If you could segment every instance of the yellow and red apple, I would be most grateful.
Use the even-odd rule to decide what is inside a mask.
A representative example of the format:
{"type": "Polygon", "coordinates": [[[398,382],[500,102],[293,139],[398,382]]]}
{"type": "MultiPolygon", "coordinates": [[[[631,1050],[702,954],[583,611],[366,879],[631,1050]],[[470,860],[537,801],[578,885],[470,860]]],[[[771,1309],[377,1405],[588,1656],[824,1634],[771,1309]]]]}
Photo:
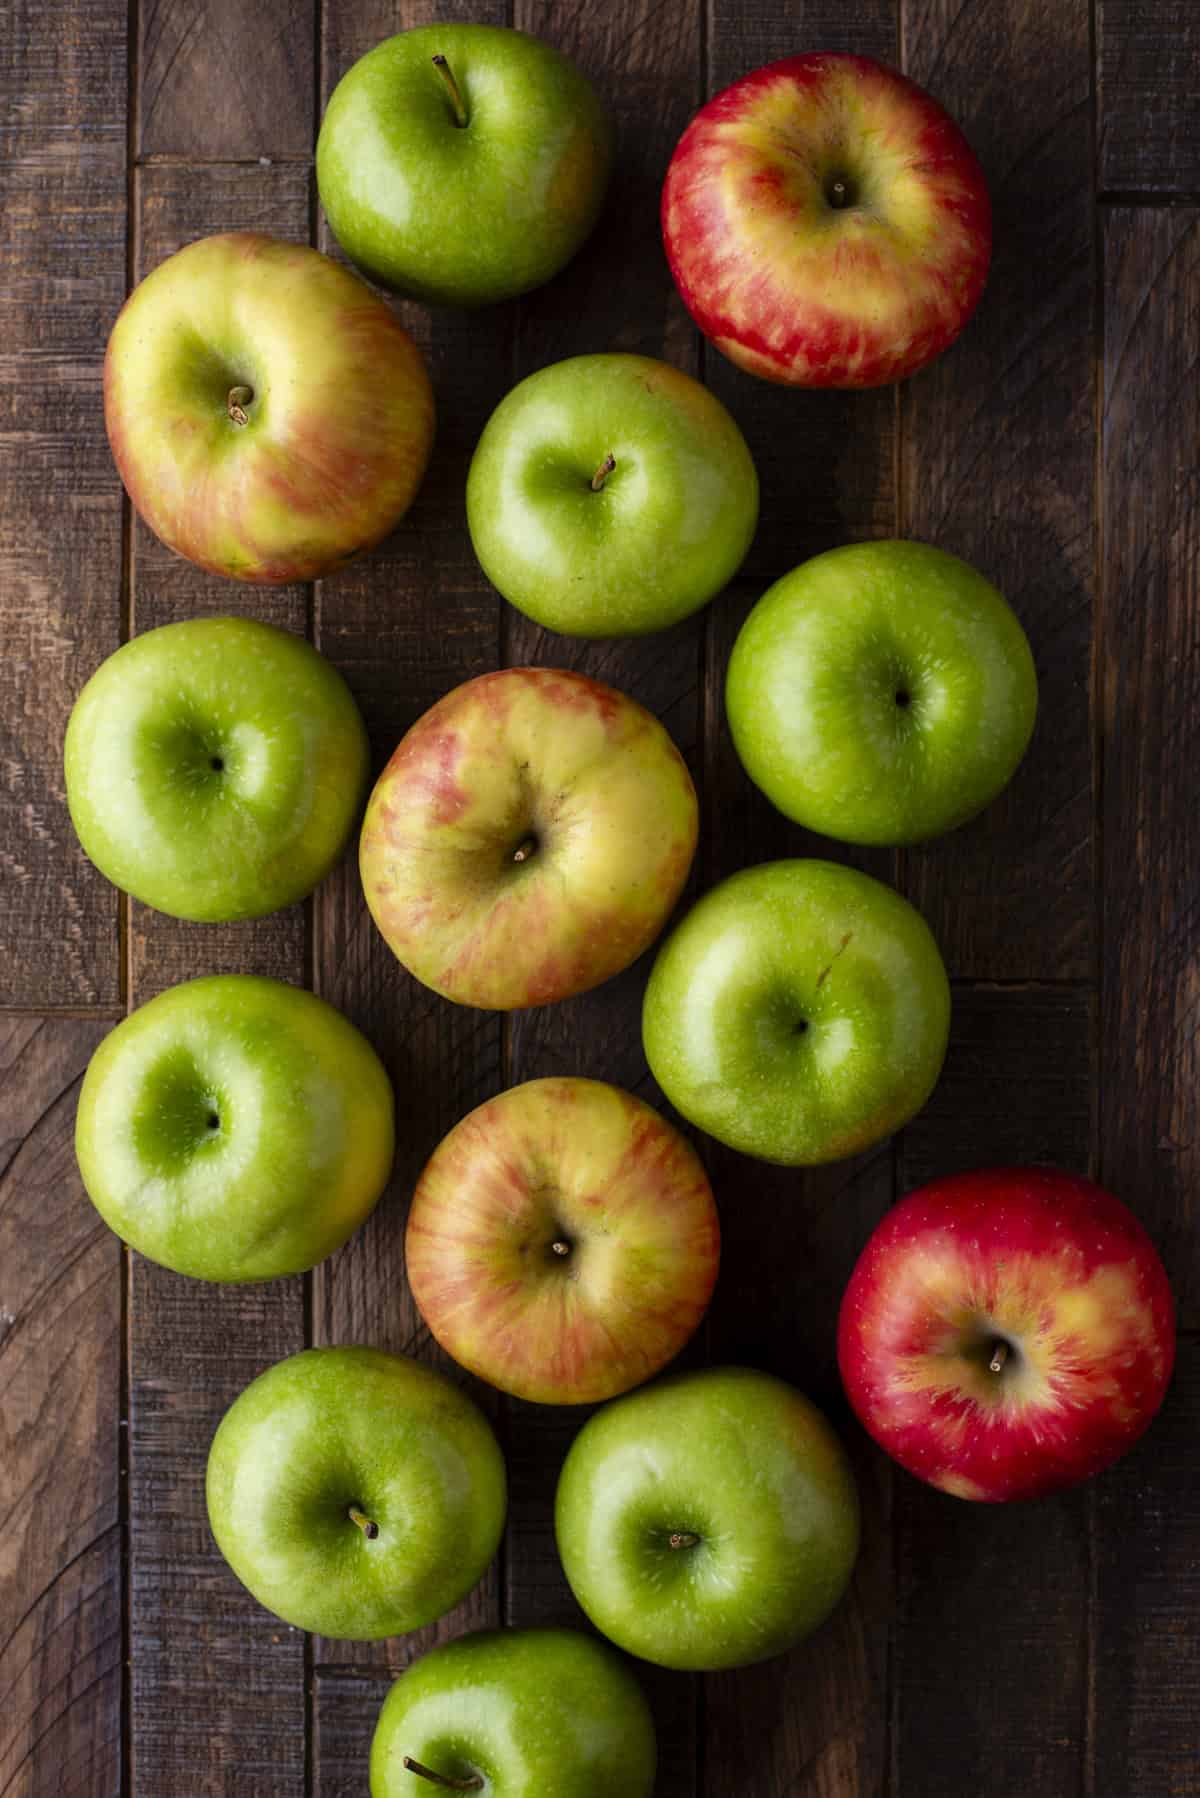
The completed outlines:
{"type": "Polygon", "coordinates": [[[848,1399],[871,1436],[907,1470],[956,1497],[989,1502],[1035,1497],[1073,1485],[1113,1463],[1142,1434],[1161,1404],[1174,1363],[1174,1307],[1165,1271],[1149,1238],[1127,1206],[1086,1178],[1047,1168],[1019,1167],[946,1176],[921,1187],[888,1213],[867,1243],[843,1296],[837,1354],[848,1399]]]}
{"type": "Polygon", "coordinates": [[[688,1341],[703,1317],[715,1282],[719,1257],[719,1224],[710,1185],[697,1156],[679,1132],[648,1105],[619,1088],[592,1079],[562,1077],[533,1080],[503,1092],[468,1115],[444,1138],[422,1173],[410,1210],[406,1240],[406,1266],[414,1297],[434,1336],[455,1360],[499,1388],[522,1399],[559,1404],[597,1402],[624,1392],[658,1372],[688,1341]]]}
{"type": "Polygon", "coordinates": [[[500,1011],[552,1002],[592,988],[632,963],[656,939],[682,890],[694,855],[698,828],[697,796],[683,759],[662,724],[633,699],[573,671],[525,666],[482,675],[449,692],[410,729],[380,776],[368,803],[360,843],[360,869],[365,895],[376,924],[397,957],[418,980],[454,1002],[500,1011]]]}
{"type": "Polygon", "coordinates": [[[421,482],[433,440],[433,391],[419,351],[384,303],[349,271],[312,248],[250,232],[232,232],[195,241],[156,267],[130,295],[110,335],[104,370],[105,417],[110,443],[123,483],[143,520],[168,547],[213,573],[266,583],[300,582],[329,574],[383,538],[406,512],[421,482]]]}
{"type": "Polygon", "coordinates": [[[661,200],[666,253],[679,291],[701,331],[745,371],[778,383],[812,387],[866,388],[899,380],[920,368],[955,340],[980,300],[990,259],[992,210],[982,170],[959,128],[936,101],[899,73],[864,56],[819,52],[789,58],[753,71],[709,101],[689,124],[671,159],[661,200]]]}

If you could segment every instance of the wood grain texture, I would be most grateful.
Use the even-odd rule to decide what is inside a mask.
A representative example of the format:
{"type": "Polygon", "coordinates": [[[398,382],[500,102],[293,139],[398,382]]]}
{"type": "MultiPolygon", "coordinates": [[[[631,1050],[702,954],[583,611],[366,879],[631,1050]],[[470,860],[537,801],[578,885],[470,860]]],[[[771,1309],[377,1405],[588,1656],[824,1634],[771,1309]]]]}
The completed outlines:
{"type": "MultiPolygon", "coordinates": [[[[553,42],[575,59],[593,81],[617,128],[613,184],[597,229],[566,271],[521,302],[516,376],[572,355],[619,349],[665,359],[695,374],[698,364],[695,335],[669,278],[658,233],[658,196],[669,153],[701,95],[700,10],[691,0],[624,0],[619,6],[563,9],[540,0],[517,0],[512,22],[553,42]]],[[[507,1440],[514,1487],[507,1546],[506,1619],[513,1626],[580,1620],[563,1578],[551,1529],[554,1488],[564,1453],[584,1417],[579,1412],[516,1404],[508,1407],[507,1440]]],[[[699,752],[702,616],[651,639],[590,643],[543,631],[514,610],[506,608],[506,660],[577,668],[635,697],[661,719],[696,772],[699,752]]],[[[508,1081],[512,1084],[548,1073],[583,1073],[641,1091],[648,1082],[640,1042],[641,995],[650,957],[625,974],[576,1000],[511,1016],[508,1033],[508,1081]]],[[[692,1798],[697,1789],[697,1681],[638,1667],[653,1708],[661,1746],[657,1798],[692,1798]]]]}
{"type": "MultiPolygon", "coordinates": [[[[139,170],[135,186],[138,220],[136,275],[139,280],[187,243],[214,232],[235,228],[261,231],[294,241],[308,241],[310,173],[306,168],[249,166],[189,168],[167,165],[139,170]]],[[[213,926],[181,922],[135,902],[130,907],[131,982],[139,1003],[181,980],[201,973],[247,972],[304,982],[307,958],[305,907],[298,905],[264,919],[213,926]]],[[[305,587],[268,588],[209,574],[167,549],[140,520],[135,520],[132,545],[131,622],[136,633],[202,615],[252,616],[303,636],[306,630],[309,595],[305,587]]]]}
{"type": "MultiPolygon", "coordinates": [[[[207,1524],[204,1479],[209,1443],[223,1411],[253,1376],[305,1344],[304,1293],[300,1279],[240,1289],[189,1281],[133,1255],[130,1285],[132,1749],[138,1792],[165,1798],[195,1794],[243,1798],[269,1790],[273,1798],[302,1798],[306,1777],[304,1638],[260,1609],[225,1566],[207,1524]]],[[[138,172],[138,275],[191,239],[239,225],[302,241],[308,234],[308,171],[289,168],[189,168],[162,166],[138,172]]],[[[300,907],[246,924],[202,927],[131,906],[131,1002],[137,1004],[181,980],[218,971],[262,972],[303,985],[308,974],[304,912],[300,907]]],[[[303,634],[308,607],[305,589],[263,589],[205,574],[167,551],[139,524],[132,554],[131,619],[136,632],[203,613],[248,614],[303,634]]]]}
{"type": "MultiPolygon", "coordinates": [[[[893,1197],[891,1146],[855,1162],[808,1172],[767,1167],[711,1144],[706,1153],[723,1219],[722,1273],[709,1319],[708,1358],[764,1366],[792,1381],[824,1408],[852,1451],[863,1503],[863,1548],[849,1595],[823,1628],[777,1664],[707,1678],[704,1692],[703,1794],[731,1798],[752,1789],[757,1798],[873,1798],[883,1787],[891,1567],[889,1470],[851,1427],[834,1368],[833,1343],[839,1295],[863,1241],[893,1197]]],[[[705,352],[706,379],[738,418],[755,455],[762,487],[761,527],[742,576],[709,610],[705,720],[705,886],[744,866],[791,856],[815,855],[854,863],[884,880],[895,878],[893,853],[854,851],[804,831],[774,810],[741,771],[724,723],[724,672],[739,627],[766,583],[807,557],[848,539],[894,534],[896,527],[896,403],[893,391],[852,395],[780,389],[740,373],[710,347],[705,352]]],[[[811,0],[782,10],[761,0],[716,0],[709,8],[709,92],[717,90],[763,62],[812,49],[852,50],[896,61],[898,12],[890,0],[877,0],[852,8],[811,0]]]]}
{"type": "Polygon", "coordinates": [[[952,974],[982,978],[1088,978],[1095,960],[1089,688],[1094,542],[1094,367],[1091,334],[1094,301],[1087,0],[966,0],[904,0],[905,71],[932,91],[958,121],[983,164],[994,203],[995,254],[984,301],[957,344],[905,386],[903,404],[903,534],[925,539],[972,562],[1006,594],[1030,637],[1039,676],[1039,717],[1033,743],[1011,786],[976,822],[909,855],[905,885],[939,937],[952,974]]]}
{"type": "Polygon", "coordinates": [[[121,1559],[118,1428],[120,1375],[121,1248],[88,1202],[74,1165],[73,1126],[78,1081],[106,1026],[83,1021],[0,1021],[0,1519],[0,1790],[9,1798],[113,1798],[121,1778],[121,1559]]]}
{"type": "MultiPolygon", "coordinates": [[[[1086,1494],[1080,1490],[1030,1505],[976,1505],[950,1498],[899,1472],[894,1489],[897,1583],[894,1641],[893,1790],[921,1798],[958,1798],[967,1790],[983,1798],[1058,1798],[1081,1787],[1086,1707],[1088,1538],[1086,1494]]],[[[1042,1160],[1079,1170],[1089,1166],[1092,1004],[1089,993],[958,992],[946,1071],[929,1105],[905,1133],[900,1156],[904,1191],[934,1174],[1008,1162],[1042,1160]]]]}
{"type": "Polygon", "coordinates": [[[1096,21],[1098,60],[1098,185],[1104,190],[1170,194],[1200,192],[1200,14],[1191,0],[1097,0],[1096,21]]]}
{"type": "MultiPolygon", "coordinates": [[[[366,716],[377,772],[409,726],[448,689],[498,664],[500,646],[498,601],[477,567],[466,532],[463,495],[468,461],[485,420],[510,383],[514,312],[504,306],[466,314],[395,302],[397,314],[421,346],[433,377],[438,412],[437,441],[429,473],[409,514],[382,547],[318,589],[317,643],[345,675],[366,716]]],[[[314,1276],[316,1341],[366,1341],[427,1360],[458,1380],[490,1410],[494,1395],[452,1365],[428,1335],[404,1277],[403,1238],[408,1201],[421,1168],[443,1134],[501,1084],[501,1025],[497,1016],[451,1005],[420,985],[398,964],[370,920],[352,855],[318,896],[314,920],[318,989],[365,1030],[387,1064],[397,1096],[397,1157],[389,1188],[371,1221],[314,1276]]],[[[504,6],[356,0],[325,11],[321,73],[326,94],[352,62],[385,35],[438,18],[505,23],[504,6]]],[[[357,1667],[398,1670],[435,1643],[500,1620],[499,1566],[495,1563],[476,1590],[442,1621],[396,1641],[375,1644],[315,1643],[316,1658],[357,1667]]],[[[337,250],[322,220],[322,248],[337,250]]],[[[318,1693],[317,1739],[326,1728],[318,1693]]]]}
{"type": "Polygon", "coordinates": [[[102,426],[101,367],[106,335],[123,297],[125,264],[125,8],[111,3],[88,8],[68,0],[13,0],[0,31],[0,476],[4,489],[0,568],[5,630],[0,672],[0,1005],[109,1005],[121,998],[116,895],[83,856],[66,813],[61,737],[76,694],[97,661],[118,645],[121,601],[121,493],[102,426]]]}
{"type": "Polygon", "coordinates": [[[386,1674],[361,1674],[317,1668],[313,1685],[314,1751],[313,1798],[363,1798],[367,1790],[367,1763],[370,1742],[380,1710],[392,1682],[386,1674]]]}
{"type": "Polygon", "coordinates": [[[1200,1793],[1200,1477],[1197,1472],[1196,1443],[1200,1428],[1200,1342],[1193,1338],[1181,1341],[1176,1370],[1163,1410],[1144,1442],[1094,1485],[1093,1635],[1098,1649],[1093,1661],[1093,1740],[1087,1796],[1096,1798],[1197,1798],[1200,1793]]]}
{"type": "Polygon", "coordinates": [[[1105,1180],[1138,1211],[1164,1256],[1185,1325],[1200,1324],[1200,1132],[1197,1128],[1200,918],[1195,877],[1200,855],[1200,825],[1190,787],[1200,750],[1200,578],[1200,510],[1195,451],[1200,415],[1196,376],[1200,357],[1200,215],[1195,209],[1121,210],[1106,216],[1103,435],[1103,592],[1101,655],[1104,804],[1101,1166],[1105,1180]]]}
{"type": "Polygon", "coordinates": [[[315,0],[257,0],[250,6],[239,0],[140,0],[140,86],[138,120],[139,155],[166,154],[194,162],[292,156],[307,160],[313,143],[315,0]]]}

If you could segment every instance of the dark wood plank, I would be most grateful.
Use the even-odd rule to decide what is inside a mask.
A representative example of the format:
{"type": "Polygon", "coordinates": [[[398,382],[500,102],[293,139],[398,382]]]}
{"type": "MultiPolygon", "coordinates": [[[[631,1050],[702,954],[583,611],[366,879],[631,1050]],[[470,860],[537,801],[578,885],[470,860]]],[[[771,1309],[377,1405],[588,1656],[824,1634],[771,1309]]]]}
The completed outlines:
{"type": "Polygon", "coordinates": [[[315,1726],[313,1798],[362,1798],[366,1791],[369,1747],[381,1707],[392,1684],[389,1674],[356,1673],[317,1668],[313,1688],[313,1702],[315,1726]]]}
{"type": "Polygon", "coordinates": [[[78,1081],[106,1026],[81,1020],[0,1022],[0,1498],[0,1693],[0,1788],[8,1798],[113,1798],[121,1778],[122,1590],[118,1431],[121,1343],[121,1259],[119,1245],[86,1200],[74,1163],[73,1127],[78,1081]]]}
{"type": "MultiPolygon", "coordinates": [[[[304,242],[308,240],[310,171],[297,167],[234,166],[191,168],[167,165],[139,170],[135,190],[138,212],[138,279],[187,243],[212,232],[237,227],[304,242]]],[[[306,925],[303,905],[264,919],[217,926],[181,923],[134,902],[130,911],[131,981],[139,1003],[181,979],[199,973],[250,972],[303,981],[306,959],[306,925]]],[[[305,587],[263,588],[209,574],[166,549],[142,523],[135,520],[132,547],[132,626],[137,633],[196,616],[236,614],[255,617],[302,635],[306,632],[309,596],[305,587]]]]}
{"type": "MultiPolygon", "coordinates": [[[[562,9],[542,0],[517,0],[513,23],[556,43],[591,76],[616,125],[618,138],[612,190],[596,233],[565,272],[522,302],[516,376],[571,355],[613,348],[659,357],[695,373],[698,367],[695,335],[669,278],[659,239],[658,196],[666,160],[701,92],[700,12],[695,0],[625,0],[621,6],[562,9]]],[[[508,1445],[514,1488],[507,1548],[506,1620],[515,1625],[581,1620],[561,1575],[551,1524],[554,1487],[563,1453],[583,1418],[577,1411],[513,1404],[508,1411],[508,1445]]],[[[649,640],[588,643],[543,631],[512,609],[505,609],[506,660],[574,667],[631,694],[661,718],[695,769],[699,755],[702,616],[649,640]]],[[[580,1072],[637,1090],[647,1078],[639,1040],[641,995],[648,959],[580,999],[512,1016],[508,1036],[510,1084],[549,1073],[580,1072]]],[[[654,1709],[660,1744],[659,1798],[691,1798],[697,1789],[697,1681],[638,1668],[654,1709]]]]}
{"type": "MultiPolygon", "coordinates": [[[[272,1793],[272,1798],[299,1798],[306,1786],[304,1637],[261,1610],[231,1575],[210,1537],[204,1498],[204,1475],[210,1438],[225,1408],[257,1372],[305,1344],[304,1284],[297,1280],[247,1288],[219,1287],[183,1279],[133,1255],[130,1296],[131,1408],[130,1420],[131,1506],[132,1749],[138,1790],[158,1798],[272,1793]]],[[[308,173],[301,169],[159,167],[140,171],[137,182],[139,275],[189,240],[235,224],[305,241],[308,233],[308,173]]],[[[262,972],[303,984],[308,972],[303,908],[242,925],[203,926],[179,922],[135,904],[131,909],[131,1002],[136,1004],[183,979],[218,971],[262,972]]],[[[136,631],[206,612],[249,614],[303,633],[308,602],[304,588],[269,591],[207,575],[168,553],[139,525],[133,545],[131,614],[136,631]]]]}
{"type": "MultiPolygon", "coordinates": [[[[478,569],[465,529],[464,492],[467,466],[482,425],[510,382],[514,309],[496,308],[474,313],[436,312],[397,302],[396,311],[428,356],[439,417],[434,457],[419,498],[391,538],[378,551],[319,588],[316,612],[317,643],[346,676],[366,716],[377,770],[408,727],[444,692],[499,662],[499,603],[478,569]]],[[[315,913],[317,988],[365,1030],[385,1060],[397,1091],[398,1148],[391,1186],[372,1219],[314,1278],[316,1340],[363,1341],[417,1355],[457,1377],[488,1409],[494,1395],[454,1367],[432,1341],[413,1303],[403,1271],[403,1231],[409,1197],[423,1163],[450,1126],[501,1085],[501,1024],[496,1016],[450,1005],[415,982],[397,963],[368,917],[353,855],[320,894],[315,913]]],[[[322,67],[326,94],[355,59],[391,32],[440,18],[506,23],[503,4],[433,6],[421,0],[352,0],[325,13],[322,67]]],[[[481,1585],[441,1622],[393,1643],[314,1645],[317,1658],[364,1669],[400,1668],[438,1641],[500,1620],[499,1566],[495,1564],[481,1585]]],[[[317,1741],[326,1734],[325,1699],[317,1692],[317,1741]]],[[[323,222],[322,248],[336,249],[323,222]]],[[[369,1731],[360,1744],[364,1769],[369,1731]]]]}
{"type": "Polygon", "coordinates": [[[250,7],[237,0],[140,0],[138,154],[169,155],[192,162],[292,156],[307,160],[313,146],[315,0],[258,0],[250,7]]]}
{"type": "Polygon", "coordinates": [[[1098,185],[1105,190],[1163,193],[1200,191],[1200,14],[1190,0],[1097,0],[1096,21],[1098,64],[1098,185]]]}
{"type": "Polygon", "coordinates": [[[1196,572],[1200,516],[1194,450],[1200,414],[1196,375],[1200,352],[1200,212],[1192,209],[1116,210],[1106,216],[1103,462],[1103,594],[1101,658],[1104,789],[1104,913],[1100,1163],[1105,1180],[1139,1212],[1163,1253],[1185,1324],[1200,1324],[1200,1134],[1195,1126],[1199,1072],[1196,963],[1200,924],[1195,875],[1200,835],[1191,776],[1200,754],[1200,581],[1196,572]]]}
{"type": "MultiPolygon", "coordinates": [[[[791,1380],[825,1409],[854,1455],[863,1501],[863,1551],[848,1598],[815,1636],[778,1662],[705,1681],[704,1793],[754,1792],[757,1798],[834,1798],[883,1790],[891,1565],[888,1467],[864,1448],[850,1425],[834,1368],[833,1343],[839,1296],[862,1242],[893,1197],[892,1148],[887,1144],[858,1161],[809,1172],[771,1168],[710,1144],[707,1155],[722,1216],[724,1261],[707,1333],[709,1359],[762,1365],[791,1380]]],[[[747,780],[730,745],[724,722],[723,675],[738,628],[768,582],[811,555],[847,540],[896,532],[896,398],[892,389],[856,395],[782,390],[742,374],[710,347],[705,353],[705,378],[738,418],[754,453],[762,485],[760,531],[743,575],[710,610],[705,725],[704,885],[756,862],[812,854],[853,862],[886,881],[895,877],[892,851],[855,851],[806,832],[782,817],[747,780]]],[[[857,51],[894,63],[897,58],[897,12],[892,0],[863,0],[851,9],[829,0],[806,0],[782,10],[764,0],[716,0],[709,8],[709,93],[783,55],[818,49],[857,51]]]]}
{"type": "MultiPolygon", "coordinates": [[[[1057,1798],[1080,1789],[1087,1671],[1087,1499],[1083,1489],[1031,1505],[985,1506],[954,1500],[899,1472],[894,1485],[897,1583],[895,1619],[893,1789],[902,1798],[958,1798],[967,1790],[983,1798],[1057,1798]]],[[[1011,1161],[1041,1159],[1080,1170],[1088,1167],[1093,1006],[1089,993],[958,992],[946,1072],[927,1108],[905,1133],[900,1157],[905,1191],[932,1174],[1011,1161]]]]}
{"type": "Polygon", "coordinates": [[[125,7],[111,2],[88,7],[57,0],[47,6],[16,0],[0,34],[0,459],[5,487],[0,573],[6,648],[0,663],[0,1004],[107,1006],[121,999],[116,894],[82,855],[67,814],[61,757],[62,733],[76,694],[98,661],[118,645],[121,607],[121,494],[104,433],[100,373],[106,334],[123,298],[125,271],[125,7]]]}
{"type": "Polygon", "coordinates": [[[1095,1485],[1094,1608],[1093,1739],[1088,1798],[1197,1798],[1200,1793],[1200,1486],[1195,1447],[1200,1428],[1200,1342],[1193,1338],[1181,1341],[1176,1372],[1163,1409],[1146,1440],[1095,1485]]]}
{"type": "Polygon", "coordinates": [[[1032,745],[1010,788],[974,823],[909,855],[906,888],[928,917],[954,975],[982,978],[1088,978],[1094,959],[1091,760],[1089,707],[1094,508],[1093,213],[1090,191],[1090,80],[1087,0],[1061,0],[1051,9],[1029,0],[904,0],[906,71],[948,107],[979,155],[991,188],[995,219],[995,260],[982,304],[957,345],[905,387],[903,405],[903,534],[929,540],[977,565],[1006,595],[1029,633],[1040,679],[1039,719],[1032,745]]]}

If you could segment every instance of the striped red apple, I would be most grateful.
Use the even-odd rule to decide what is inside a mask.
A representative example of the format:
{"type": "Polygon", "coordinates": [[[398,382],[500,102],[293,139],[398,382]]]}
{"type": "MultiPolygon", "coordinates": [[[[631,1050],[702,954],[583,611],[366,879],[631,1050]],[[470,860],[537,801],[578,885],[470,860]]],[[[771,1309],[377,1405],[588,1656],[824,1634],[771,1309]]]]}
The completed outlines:
{"type": "Polygon", "coordinates": [[[678,1131],[649,1106],[622,1089],[587,1078],[536,1079],[502,1093],[468,1115],[444,1138],[421,1174],[410,1211],[406,1239],[406,1267],[414,1297],[432,1333],[453,1358],[492,1384],[526,1400],[560,1404],[596,1402],[624,1392],[658,1372],[685,1344],[701,1321],[716,1280],[720,1229],[710,1185],[696,1154],[678,1131]]]}
{"type": "Polygon", "coordinates": [[[983,172],[959,128],[937,102],[901,74],[864,56],[818,53],[796,56],[755,70],[710,100],[692,120],[673,154],[662,193],[662,224],[667,255],[678,289],[702,332],[734,363],[755,376],[797,386],[864,388],[897,381],[920,368],[955,340],[980,300],[990,259],[992,212],[983,172]]]}
{"type": "Polygon", "coordinates": [[[1073,1485],[1116,1461],[1145,1430],[1162,1402],[1175,1357],[1174,1306],[1162,1262],[1141,1224],[1119,1200],[1086,1178],[1048,1168],[1018,1167],[976,1171],[933,1180],[890,1210],[869,1240],[843,1294],[837,1356],[849,1400],[872,1437],[907,1470],[954,1496],[983,1502],[1031,1498],[1073,1485]]]}

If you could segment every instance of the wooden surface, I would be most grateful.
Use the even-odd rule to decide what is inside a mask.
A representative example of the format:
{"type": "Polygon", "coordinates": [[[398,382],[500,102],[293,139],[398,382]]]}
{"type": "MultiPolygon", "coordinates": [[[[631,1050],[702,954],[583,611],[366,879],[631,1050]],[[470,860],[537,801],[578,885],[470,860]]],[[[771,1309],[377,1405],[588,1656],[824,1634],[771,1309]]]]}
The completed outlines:
{"type": "Polygon", "coordinates": [[[1200,886],[1200,578],[1200,10],[1187,0],[855,0],[635,0],[563,8],[542,0],[342,0],[328,6],[158,0],[12,0],[0,36],[0,618],[0,1639],[0,1798],[347,1798],[364,1793],[367,1745],[388,1678],[426,1644],[472,1623],[577,1618],[554,1557],[548,1504],[576,1416],[487,1398],[509,1458],[513,1502],[505,1549],[485,1582],[450,1619],[412,1639],[362,1647],[308,1640],[262,1613],[225,1570],[205,1526],[202,1471],[216,1418],[253,1372],[307,1342],[370,1341],[438,1360],[404,1286],[400,1233],[413,1176],[443,1130],[491,1091],[544,1071],[588,1071],[655,1097],[638,1046],[642,966],[581,1001],[505,1020],[444,1005],[404,976],[372,928],[348,864],[305,906],[249,926],[189,928],[119,899],[81,857],[64,809],[59,746],[74,692],[125,634],[202,611],[239,610],[309,636],[344,671],[365,711],[377,765],[430,702],[463,678],[507,661],[567,662],[628,688],[666,720],[701,784],[704,829],[695,885],[778,854],[841,851],[790,826],[746,786],[722,726],[722,668],[742,617],[769,580],[815,550],[865,535],[922,535],[974,560],[1007,592],[1031,634],[1043,691],[1038,735],[1012,790],[976,824],[919,852],[850,855],[919,902],[943,944],[955,988],[951,1054],[934,1100],[901,1138],[858,1162],[802,1176],[706,1148],[724,1217],[725,1267],[696,1361],[737,1358],[773,1367],[813,1393],[844,1431],[864,1485],[865,1549],[849,1600],[817,1637],[775,1665],[703,1681],[646,1673],[663,1749],[660,1798],[1200,1798],[1200,886]],[[509,21],[554,39],[592,74],[618,122],[619,167],[606,217],[568,272],[525,302],[468,316],[397,305],[431,360],[440,408],[436,458],[412,515],[380,551],[318,588],[259,593],[212,579],[171,558],[128,514],[103,438],[99,378],[104,341],[126,286],[190,237],[236,225],[331,245],[312,191],[311,148],[320,107],[343,70],[383,34],[439,16],[509,21]],[[867,1232],[897,1194],[936,1172],[1021,1158],[1096,1171],[1139,1210],[1165,1254],[1185,1325],[1178,1374],[1162,1418],[1142,1448],[1089,1488],[1032,1507],[972,1508],[895,1473],[854,1428],[838,1391],[830,1338],[841,1287],[867,1232]],[[698,100],[760,61],[819,47],[859,50],[899,63],[953,109],[982,157],[996,203],[997,259],[981,311],[958,346],[903,389],[858,396],[783,393],[740,375],[697,339],[673,293],[657,239],[656,194],[672,143],[698,100]],[[70,1150],[74,1093],[90,1052],[117,1016],[177,979],[250,968],[316,987],[369,1032],[397,1082],[401,1144],[391,1188],[368,1227],[312,1277],[244,1292],[194,1285],[124,1253],[85,1203],[70,1150]],[[561,356],[617,346],[662,356],[705,377],[742,422],[763,475],[763,521],[743,574],[705,615],[657,639],[591,646],[541,633],[499,602],[476,566],[463,525],[463,475],[482,422],[515,378],[561,356]]]}

